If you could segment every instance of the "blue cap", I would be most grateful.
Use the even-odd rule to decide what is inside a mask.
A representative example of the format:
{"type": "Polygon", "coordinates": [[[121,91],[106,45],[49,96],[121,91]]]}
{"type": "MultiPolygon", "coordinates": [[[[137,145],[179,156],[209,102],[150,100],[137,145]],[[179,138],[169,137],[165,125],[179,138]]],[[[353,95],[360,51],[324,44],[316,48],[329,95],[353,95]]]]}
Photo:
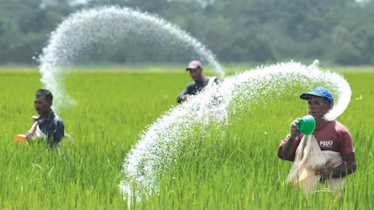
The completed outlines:
{"type": "Polygon", "coordinates": [[[329,103],[333,103],[334,101],[334,99],[330,91],[327,89],[323,87],[316,87],[315,89],[310,92],[306,92],[301,94],[300,97],[301,99],[308,100],[311,96],[315,96],[325,98],[329,103]]]}

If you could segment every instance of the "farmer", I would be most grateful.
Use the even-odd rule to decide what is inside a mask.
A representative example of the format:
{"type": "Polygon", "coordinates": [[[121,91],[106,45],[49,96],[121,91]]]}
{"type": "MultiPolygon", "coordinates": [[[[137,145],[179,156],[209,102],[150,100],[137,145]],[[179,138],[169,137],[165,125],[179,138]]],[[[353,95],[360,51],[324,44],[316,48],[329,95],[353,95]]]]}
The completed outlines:
{"type": "Polygon", "coordinates": [[[208,84],[213,82],[216,84],[220,84],[219,80],[217,78],[213,77],[210,78],[203,75],[203,69],[200,62],[195,60],[194,60],[189,63],[187,68],[185,70],[190,72],[191,77],[194,81],[188,84],[177,98],[177,103],[181,103],[187,100],[191,95],[195,95],[199,92],[203,90],[208,84]]]}
{"type": "MultiPolygon", "coordinates": [[[[308,101],[308,113],[314,117],[316,125],[312,135],[317,141],[317,149],[323,152],[328,151],[332,151],[323,154],[336,153],[341,161],[342,163],[334,167],[327,167],[325,166],[317,168],[312,172],[316,175],[321,175],[320,180],[321,183],[325,183],[327,180],[335,178],[344,178],[356,170],[355,150],[353,146],[351,134],[345,126],[336,121],[327,121],[324,117],[327,112],[333,107],[334,98],[329,90],[323,87],[318,87],[310,92],[302,93],[299,98],[308,101]]],[[[281,141],[278,151],[279,158],[290,161],[295,161],[295,154],[300,143],[304,136],[298,128],[299,118],[293,121],[290,127],[290,132],[285,139],[281,141]]]]}
{"type": "Polygon", "coordinates": [[[40,116],[33,116],[32,119],[35,125],[28,131],[25,138],[29,141],[36,139],[46,139],[47,144],[52,147],[54,146],[58,146],[61,140],[64,136],[64,125],[61,117],[56,114],[51,108],[53,99],[53,95],[49,90],[45,89],[39,89],[36,93],[34,101],[34,105],[37,112],[40,116]]]}

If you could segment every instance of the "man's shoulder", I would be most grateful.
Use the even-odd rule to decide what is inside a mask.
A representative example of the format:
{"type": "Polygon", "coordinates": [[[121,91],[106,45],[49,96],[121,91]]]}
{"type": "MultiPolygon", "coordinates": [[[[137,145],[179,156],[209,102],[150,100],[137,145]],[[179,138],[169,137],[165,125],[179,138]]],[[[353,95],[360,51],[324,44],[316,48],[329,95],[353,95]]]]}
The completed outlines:
{"type": "Polygon", "coordinates": [[[60,116],[56,113],[53,111],[52,112],[52,116],[53,120],[52,118],[53,122],[58,123],[59,123],[63,124],[63,120],[62,120],[61,116],[60,116]]]}
{"type": "Polygon", "coordinates": [[[330,132],[332,128],[336,133],[347,132],[349,133],[349,131],[347,127],[341,123],[337,121],[333,120],[335,121],[331,121],[326,124],[326,130],[330,130],[330,132]]]}
{"type": "Polygon", "coordinates": [[[341,123],[337,121],[335,121],[335,130],[339,132],[348,132],[349,134],[349,131],[347,127],[341,123]]]}
{"type": "Polygon", "coordinates": [[[188,83],[186,87],[194,87],[196,84],[196,82],[194,81],[192,81],[188,83]]]}

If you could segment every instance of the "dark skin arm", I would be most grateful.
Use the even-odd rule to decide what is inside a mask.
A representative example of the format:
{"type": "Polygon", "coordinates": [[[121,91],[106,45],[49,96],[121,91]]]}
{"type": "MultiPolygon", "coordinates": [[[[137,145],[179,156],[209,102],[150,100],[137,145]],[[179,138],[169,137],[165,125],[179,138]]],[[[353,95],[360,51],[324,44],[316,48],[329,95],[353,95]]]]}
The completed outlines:
{"type": "Polygon", "coordinates": [[[181,103],[187,100],[190,95],[189,92],[190,92],[189,89],[189,85],[187,85],[182,92],[177,98],[177,103],[181,103]]]}
{"type": "Polygon", "coordinates": [[[281,155],[282,159],[287,160],[289,160],[293,154],[293,152],[294,142],[296,137],[294,137],[290,136],[286,143],[282,145],[282,151],[281,155]]]}
{"type": "Polygon", "coordinates": [[[346,155],[342,156],[343,160],[343,163],[340,165],[334,168],[330,168],[324,167],[320,168],[316,171],[316,175],[321,175],[321,180],[326,180],[332,177],[333,178],[337,178],[346,176],[355,172],[356,170],[356,166],[355,153],[353,153],[346,155]]]}
{"type": "Polygon", "coordinates": [[[300,131],[298,127],[299,119],[300,118],[296,118],[292,123],[290,127],[290,133],[289,138],[285,144],[283,145],[282,146],[282,151],[281,155],[282,159],[287,160],[289,160],[293,155],[294,142],[296,137],[300,134],[300,131]]]}

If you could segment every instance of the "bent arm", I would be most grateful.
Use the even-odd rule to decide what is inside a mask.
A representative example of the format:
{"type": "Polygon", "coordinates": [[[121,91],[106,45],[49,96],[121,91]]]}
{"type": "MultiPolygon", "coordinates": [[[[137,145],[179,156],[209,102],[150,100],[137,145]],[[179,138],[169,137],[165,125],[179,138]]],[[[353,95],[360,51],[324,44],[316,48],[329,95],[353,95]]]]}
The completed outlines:
{"type": "Polygon", "coordinates": [[[278,157],[284,160],[294,161],[296,150],[300,142],[300,138],[299,136],[293,137],[291,135],[287,135],[287,137],[283,140],[281,142],[278,151],[278,157]]]}
{"type": "Polygon", "coordinates": [[[340,147],[340,153],[343,160],[342,164],[334,168],[330,168],[322,167],[321,169],[317,170],[317,174],[322,174],[321,179],[325,180],[331,177],[334,178],[344,177],[355,172],[357,165],[356,167],[355,151],[353,147],[352,138],[350,133],[347,128],[342,128],[338,134],[338,138],[341,140],[340,147]]]}
{"type": "Polygon", "coordinates": [[[286,139],[286,141],[281,147],[281,159],[288,160],[292,160],[294,155],[294,149],[295,137],[288,136],[286,139]]]}
{"type": "Polygon", "coordinates": [[[353,145],[352,137],[348,129],[344,127],[343,127],[338,134],[338,138],[341,140],[340,147],[340,153],[342,157],[343,161],[343,162],[340,166],[336,167],[332,170],[332,177],[343,177],[352,173],[356,171],[356,166],[355,151],[353,145]]]}
{"type": "Polygon", "coordinates": [[[189,94],[188,88],[189,90],[189,85],[187,85],[177,98],[177,103],[181,103],[185,101],[186,100],[182,97],[186,94],[189,94]]]}
{"type": "Polygon", "coordinates": [[[331,173],[333,178],[337,178],[346,176],[355,172],[356,170],[356,166],[355,153],[353,153],[346,155],[342,156],[343,160],[343,163],[340,165],[332,169],[331,173]]]}

